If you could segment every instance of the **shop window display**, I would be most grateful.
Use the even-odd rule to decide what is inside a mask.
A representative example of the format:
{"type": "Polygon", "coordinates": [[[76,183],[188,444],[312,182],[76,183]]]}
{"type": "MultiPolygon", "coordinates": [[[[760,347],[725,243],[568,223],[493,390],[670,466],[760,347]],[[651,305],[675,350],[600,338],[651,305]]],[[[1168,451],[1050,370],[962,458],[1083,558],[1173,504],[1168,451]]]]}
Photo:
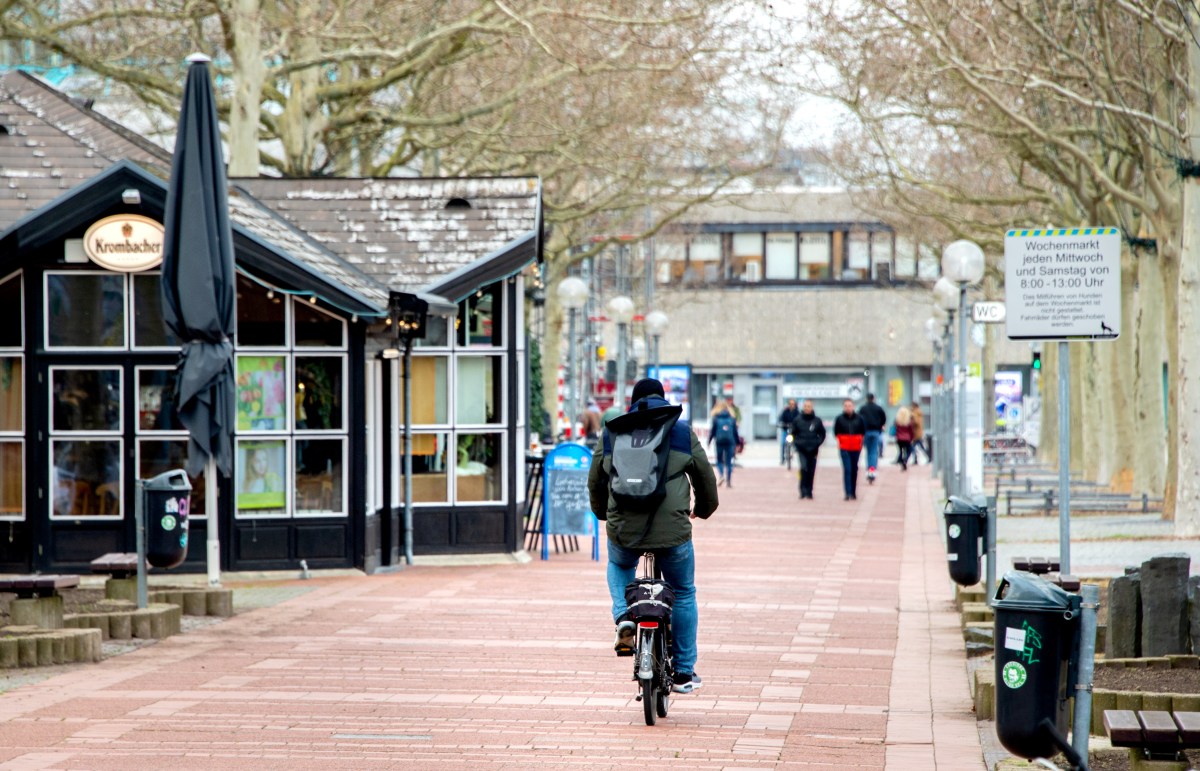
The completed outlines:
{"type": "Polygon", "coordinates": [[[48,348],[125,348],[125,276],[116,274],[73,273],[46,273],[46,344],[48,348]]]}

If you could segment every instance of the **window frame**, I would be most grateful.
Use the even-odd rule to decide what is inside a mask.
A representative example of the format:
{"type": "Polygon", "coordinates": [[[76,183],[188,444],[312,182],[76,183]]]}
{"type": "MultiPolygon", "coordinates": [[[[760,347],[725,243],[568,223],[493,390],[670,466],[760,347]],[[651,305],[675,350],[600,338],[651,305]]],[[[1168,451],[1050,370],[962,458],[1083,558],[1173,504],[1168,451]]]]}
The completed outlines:
{"type": "Polygon", "coordinates": [[[43,350],[49,353],[88,354],[131,351],[130,296],[131,281],[128,274],[110,271],[86,269],[82,270],[67,270],[49,269],[42,272],[42,318],[43,326],[42,335],[43,350]],[[68,276],[75,277],[88,275],[121,278],[123,307],[122,320],[123,329],[122,344],[114,346],[56,346],[50,344],[50,334],[49,279],[53,276],[68,276]]]}

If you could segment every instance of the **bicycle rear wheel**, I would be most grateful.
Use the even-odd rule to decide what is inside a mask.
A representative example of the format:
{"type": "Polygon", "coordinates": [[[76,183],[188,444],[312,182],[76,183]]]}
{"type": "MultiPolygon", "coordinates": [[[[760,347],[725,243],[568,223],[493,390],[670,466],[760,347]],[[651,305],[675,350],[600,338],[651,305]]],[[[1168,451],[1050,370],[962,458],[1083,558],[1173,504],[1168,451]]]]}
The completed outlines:
{"type": "Polygon", "coordinates": [[[644,715],[646,724],[650,726],[655,725],[657,717],[657,708],[658,690],[657,683],[652,679],[642,681],[642,701],[644,709],[644,715]]]}

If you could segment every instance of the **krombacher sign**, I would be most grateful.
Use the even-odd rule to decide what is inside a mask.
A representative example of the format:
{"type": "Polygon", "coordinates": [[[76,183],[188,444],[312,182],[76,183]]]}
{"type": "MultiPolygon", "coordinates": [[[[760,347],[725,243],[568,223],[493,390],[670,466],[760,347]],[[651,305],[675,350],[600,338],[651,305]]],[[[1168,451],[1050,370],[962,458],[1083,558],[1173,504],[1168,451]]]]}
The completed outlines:
{"type": "Polygon", "coordinates": [[[89,227],[84,236],[83,245],[85,254],[94,262],[113,271],[124,272],[137,272],[157,266],[163,260],[164,229],[162,224],[145,216],[133,214],[123,214],[103,218],[89,227]]]}

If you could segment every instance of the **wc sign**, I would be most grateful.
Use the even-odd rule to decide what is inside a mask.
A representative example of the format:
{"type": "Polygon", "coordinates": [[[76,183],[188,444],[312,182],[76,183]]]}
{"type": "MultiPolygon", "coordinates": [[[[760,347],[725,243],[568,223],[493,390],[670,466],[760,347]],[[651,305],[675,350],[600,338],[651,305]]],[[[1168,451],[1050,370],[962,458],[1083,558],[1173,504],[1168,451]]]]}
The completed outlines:
{"type": "Polygon", "coordinates": [[[987,301],[987,302],[975,302],[972,307],[972,320],[976,323],[999,323],[1005,321],[1006,317],[1006,307],[1003,302],[987,301]]]}

